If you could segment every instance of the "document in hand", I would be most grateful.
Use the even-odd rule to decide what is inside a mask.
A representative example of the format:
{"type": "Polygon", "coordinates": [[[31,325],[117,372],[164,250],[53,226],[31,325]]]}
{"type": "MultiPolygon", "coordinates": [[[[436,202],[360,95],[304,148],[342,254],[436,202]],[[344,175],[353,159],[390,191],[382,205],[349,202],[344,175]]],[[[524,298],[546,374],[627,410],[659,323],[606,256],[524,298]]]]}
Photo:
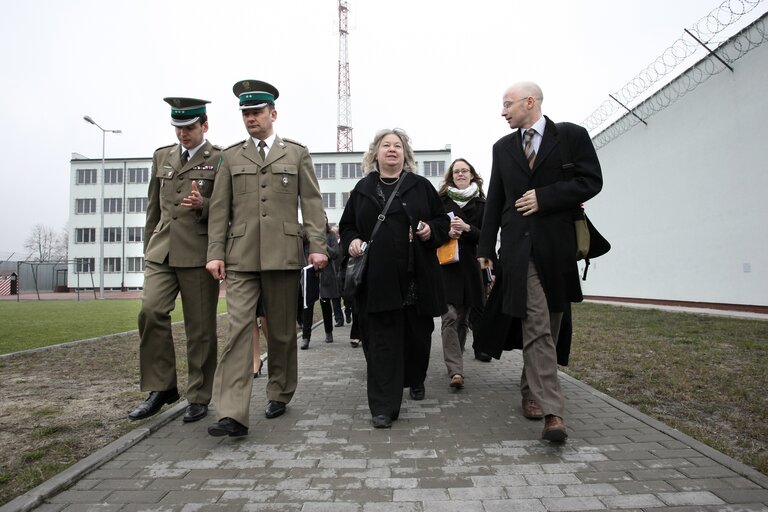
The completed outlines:
{"type": "Polygon", "coordinates": [[[303,268],[301,277],[302,283],[303,305],[305,309],[318,300],[320,292],[319,288],[320,280],[318,271],[315,270],[311,264],[303,268]]]}

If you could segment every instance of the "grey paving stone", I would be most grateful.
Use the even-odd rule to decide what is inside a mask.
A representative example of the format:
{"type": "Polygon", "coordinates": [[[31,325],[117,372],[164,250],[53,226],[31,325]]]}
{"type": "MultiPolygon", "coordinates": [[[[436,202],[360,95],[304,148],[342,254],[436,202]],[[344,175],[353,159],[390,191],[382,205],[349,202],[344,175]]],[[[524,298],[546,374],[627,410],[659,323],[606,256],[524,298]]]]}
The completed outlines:
{"type": "Polygon", "coordinates": [[[700,491],[696,491],[692,492],[660,493],[656,494],[663,502],[669,505],[719,505],[724,504],[724,501],[719,498],[714,494],[710,492],[700,491]]]}
{"type": "Polygon", "coordinates": [[[413,502],[398,502],[396,503],[365,503],[363,506],[363,512],[424,512],[421,503],[413,502]]]}
{"type": "Polygon", "coordinates": [[[662,492],[671,492],[675,490],[675,487],[666,481],[659,480],[657,481],[650,480],[646,481],[640,481],[618,482],[611,484],[615,487],[623,494],[640,494],[662,492]]]}
{"type": "Polygon", "coordinates": [[[362,511],[362,504],[332,502],[330,503],[324,502],[307,502],[302,505],[301,512],[358,512],[362,511]]]}
{"type": "Polygon", "coordinates": [[[478,501],[462,501],[458,502],[452,501],[430,501],[422,503],[424,512],[484,512],[484,508],[482,503],[478,501]]]}
{"type": "Polygon", "coordinates": [[[566,496],[611,496],[619,494],[621,493],[614,485],[608,484],[580,484],[576,485],[567,485],[563,486],[563,491],[566,496]]]}
{"type": "Polygon", "coordinates": [[[541,500],[547,511],[554,512],[570,512],[583,511],[599,510],[607,508],[599,499],[591,497],[565,497],[563,498],[543,498],[541,500]]]}
{"type": "Polygon", "coordinates": [[[200,503],[216,503],[221,497],[223,493],[222,491],[209,490],[183,490],[179,491],[170,491],[164,496],[160,502],[162,504],[177,504],[200,503]]]}
{"type": "Polygon", "coordinates": [[[47,501],[54,504],[61,503],[83,504],[94,503],[101,503],[112,491],[102,490],[95,491],[89,490],[70,490],[68,491],[64,491],[54,496],[50,497],[47,501]]]}
{"type": "Polygon", "coordinates": [[[663,507],[664,503],[652,494],[626,494],[618,496],[609,496],[601,497],[600,499],[609,510],[617,509],[646,508],[663,507]]]}
{"type": "Polygon", "coordinates": [[[728,503],[742,503],[765,502],[768,506],[768,490],[764,489],[719,489],[717,490],[712,490],[712,492],[728,503]]]}
{"type": "Polygon", "coordinates": [[[482,502],[486,512],[546,512],[546,509],[539,499],[508,499],[506,500],[485,500],[482,502]]]}

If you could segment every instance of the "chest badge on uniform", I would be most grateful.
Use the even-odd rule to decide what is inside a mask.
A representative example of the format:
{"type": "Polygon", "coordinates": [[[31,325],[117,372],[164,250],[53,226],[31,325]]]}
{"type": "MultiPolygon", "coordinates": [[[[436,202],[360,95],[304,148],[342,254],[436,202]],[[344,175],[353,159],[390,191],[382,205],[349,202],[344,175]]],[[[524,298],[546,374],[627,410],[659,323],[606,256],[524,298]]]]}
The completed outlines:
{"type": "Polygon", "coordinates": [[[169,177],[172,177],[173,173],[173,171],[169,171],[165,174],[169,177]]]}
{"type": "Polygon", "coordinates": [[[205,185],[205,181],[203,180],[198,180],[197,183],[199,187],[201,187],[205,185]]]}
{"type": "Polygon", "coordinates": [[[289,182],[288,177],[283,176],[285,177],[282,178],[282,183],[283,187],[287,187],[289,182]]]}

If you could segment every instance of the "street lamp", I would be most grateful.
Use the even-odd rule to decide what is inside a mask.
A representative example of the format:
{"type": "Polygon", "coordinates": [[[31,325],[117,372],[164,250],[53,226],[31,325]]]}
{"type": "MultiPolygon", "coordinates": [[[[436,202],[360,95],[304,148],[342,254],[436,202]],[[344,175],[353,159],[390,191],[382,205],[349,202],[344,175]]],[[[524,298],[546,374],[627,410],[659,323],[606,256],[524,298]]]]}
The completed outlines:
{"type": "Polygon", "coordinates": [[[105,189],[105,136],[107,132],[118,134],[122,133],[121,130],[108,130],[103,128],[94,121],[90,116],[87,115],[82,118],[87,122],[99,128],[102,132],[102,167],[100,193],[100,218],[99,241],[99,268],[100,266],[99,277],[100,282],[99,291],[99,298],[104,300],[104,211],[105,189]]]}

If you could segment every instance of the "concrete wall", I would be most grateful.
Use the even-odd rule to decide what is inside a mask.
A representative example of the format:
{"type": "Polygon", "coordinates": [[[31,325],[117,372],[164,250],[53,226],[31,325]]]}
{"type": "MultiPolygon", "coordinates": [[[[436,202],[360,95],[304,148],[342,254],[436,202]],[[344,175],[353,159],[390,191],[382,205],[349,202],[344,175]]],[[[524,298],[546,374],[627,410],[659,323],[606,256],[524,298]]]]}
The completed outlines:
{"type": "MultiPolygon", "coordinates": [[[[726,70],[714,75],[647,119],[648,125],[638,124],[598,149],[604,177],[604,191],[585,206],[591,220],[613,245],[611,252],[592,262],[587,281],[583,283],[584,293],[590,295],[768,306],[768,140],[768,98],[765,93],[768,80],[768,44],[761,44],[733,62],[734,72],[726,70]]],[[[658,94],[670,96],[663,88],[658,94]]]]}

